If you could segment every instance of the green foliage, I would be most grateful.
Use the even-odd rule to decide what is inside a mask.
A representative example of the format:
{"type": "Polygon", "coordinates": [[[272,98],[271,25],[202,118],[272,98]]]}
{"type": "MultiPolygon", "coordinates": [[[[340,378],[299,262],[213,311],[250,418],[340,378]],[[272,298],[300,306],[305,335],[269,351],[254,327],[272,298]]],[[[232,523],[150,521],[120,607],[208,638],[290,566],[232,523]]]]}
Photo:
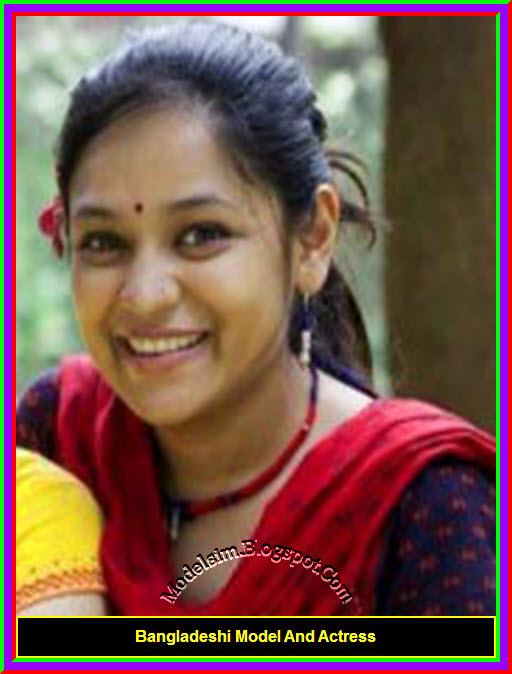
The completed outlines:
{"type": "Polygon", "coordinates": [[[78,348],[78,339],[72,317],[70,302],[68,264],[55,259],[47,242],[37,231],[38,213],[43,204],[54,196],[56,188],[53,178],[52,148],[66,103],[67,91],[82,70],[97,56],[97,45],[76,31],[72,18],[22,17],[18,19],[17,52],[17,95],[16,256],[16,269],[17,385],[21,389],[30,378],[42,369],[55,365],[62,355],[78,348]]]}

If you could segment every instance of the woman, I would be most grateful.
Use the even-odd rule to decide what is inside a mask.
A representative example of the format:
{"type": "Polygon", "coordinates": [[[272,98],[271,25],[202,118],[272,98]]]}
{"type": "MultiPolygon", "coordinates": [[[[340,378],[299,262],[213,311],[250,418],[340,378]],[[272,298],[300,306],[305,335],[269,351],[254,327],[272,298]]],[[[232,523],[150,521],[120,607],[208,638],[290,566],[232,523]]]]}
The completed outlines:
{"type": "Polygon", "coordinates": [[[364,190],[348,157],[338,153],[330,162],[325,150],[326,125],[310,83],[298,64],[259,37],[219,24],[194,23],[140,35],[76,85],[56,151],[59,198],[41,220],[57,251],[62,251],[64,234],[70,252],[74,307],[89,356],[70,357],[34,384],[27,395],[39,402],[29,407],[22,402],[18,419],[19,438],[41,451],[55,446],[52,457],[88,484],[105,512],[102,563],[113,612],[128,615],[293,615],[493,613],[493,439],[463,420],[418,401],[378,399],[366,382],[367,346],[357,308],[332,258],[339,225],[350,220],[372,230],[367,211],[345,201],[332,182],[332,168],[342,168],[364,190]],[[302,555],[307,564],[269,563],[269,545],[276,555],[302,555]],[[179,578],[201,559],[207,560],[201,572],[179,578]],[[230,559],[220,552],[235,547],[230,559]]]}
{"type": "Polygon", "coordinates": [[[102,615],[105,611],[103,594],[105,590],[98,556],[101,527],[101,516],[97,506],[87,489],[75,478],[40,455],[22,448],[16,448],[16,602],[17,614],[21,616],[48,615],[102,615]]]}

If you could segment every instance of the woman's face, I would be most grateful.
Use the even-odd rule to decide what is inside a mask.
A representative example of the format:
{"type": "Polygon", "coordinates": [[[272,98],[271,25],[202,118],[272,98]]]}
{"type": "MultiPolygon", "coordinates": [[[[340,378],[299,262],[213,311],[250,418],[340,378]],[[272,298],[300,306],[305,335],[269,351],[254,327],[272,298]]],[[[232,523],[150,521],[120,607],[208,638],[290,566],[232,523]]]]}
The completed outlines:
{"type": "Polygon", "coordinates": [[[187,422],[209,412],[226,409],[287,353],[287,316],[291,291],[282,238],[282,216],[277,199],[267,189],[245,183],[201,116],[158,108],[133,114],[111,125],[89,144],[73,175],[70,192],[70,228],[74,303],[83,338],[99,370],[122,399],[144,420],[155,425],[171,425],[187,422]]]}

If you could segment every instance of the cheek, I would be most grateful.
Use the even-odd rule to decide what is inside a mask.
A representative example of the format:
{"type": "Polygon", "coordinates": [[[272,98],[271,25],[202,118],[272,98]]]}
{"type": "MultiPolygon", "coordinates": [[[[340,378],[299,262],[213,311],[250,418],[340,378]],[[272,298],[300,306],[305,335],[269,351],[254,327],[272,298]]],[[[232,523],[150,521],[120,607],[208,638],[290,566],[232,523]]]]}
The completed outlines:
{"type": "Polygon", "coordinates": [[[275,256],[258,254],[259,250],[257,250],[229,261],[217,274],[204,282],[203,287],[208,297],[208,304],[217,315],[221,328],[225,328],[225,333],[240,337],[243,332],[245,339],[252,343],[252,338],[261,337],[262,333],[274,332],[281,327],[286,317],[287,303],[286,277],[284,271],[282,261],[275,256]]]}
{"type": "Polygon", "coordinates": [[[73,266],[72,273],[72,291],[75,313],[82,333],[87,342],[94,338],[94,332],[107,314],[115,292],[116,282],[111,273],[101,270],[86,270],[78,263],[73,266]]]}

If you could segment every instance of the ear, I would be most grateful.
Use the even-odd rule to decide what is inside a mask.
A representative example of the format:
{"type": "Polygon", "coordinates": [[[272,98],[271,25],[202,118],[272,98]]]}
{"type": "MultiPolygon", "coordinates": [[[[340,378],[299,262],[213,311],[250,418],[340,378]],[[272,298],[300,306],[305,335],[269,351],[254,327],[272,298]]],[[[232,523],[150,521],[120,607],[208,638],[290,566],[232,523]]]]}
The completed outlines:
{"type": "Polygon", "coordinates": [[[312,217],[308,230],[296,234],[294,242],[294,256],[295,286],[301,294],[313,295],[320,291],[325,282],[333,255],[339,227],[340,209],[340,199],[336,189],[331,183],[324,183],[316,187],[312,217]]]}

